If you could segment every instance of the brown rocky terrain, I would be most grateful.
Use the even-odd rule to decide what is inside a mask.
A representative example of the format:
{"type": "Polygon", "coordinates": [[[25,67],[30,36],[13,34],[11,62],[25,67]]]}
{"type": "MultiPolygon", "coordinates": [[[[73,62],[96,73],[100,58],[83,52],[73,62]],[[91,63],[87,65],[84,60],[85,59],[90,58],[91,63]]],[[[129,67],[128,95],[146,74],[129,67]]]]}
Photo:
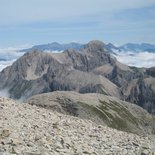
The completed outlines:
{"type": "MultiPolygon", "coordinates": [[[[3,155],[61,155],[104,155],[112,155],[116,154],[121,155],[151,155],[155,154],[155,142],[152,137],[140,136],[133,134],[120,131],[104,126],[93,123],[92,121],[58,113],[47,108],[42,108],[35,105],[26,104],[19,104],[12,100],[4,98],[0,98],[0,154],[3,155]]],[[[84,101],[84,98],[81,99],[84,101]]]]}

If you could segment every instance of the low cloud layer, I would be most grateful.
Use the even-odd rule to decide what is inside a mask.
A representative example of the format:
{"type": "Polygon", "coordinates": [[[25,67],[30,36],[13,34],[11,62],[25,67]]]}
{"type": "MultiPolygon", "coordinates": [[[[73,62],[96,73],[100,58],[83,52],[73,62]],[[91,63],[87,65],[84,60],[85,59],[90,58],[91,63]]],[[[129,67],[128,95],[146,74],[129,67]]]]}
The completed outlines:
{"type": "Polygon", "coordinates": [[[2,59],[10,61],[11,60],[16,59],[23,55],[23,53],[18,51],[23,48],[13,47],[7,47],[9,48],[4,48],[0,49],[0,60],[4,60],[2,59]]]}
{"type": "Polygon", "coordinates": [[[119,61],[122,63],[123,63],[130,66],[143,67],[149,68],[150,67],[154,67],[155,65],[155,53],[143,52],[136,53],[132,52],[117,52],[117,55],[114,55],[117,59],[119,61]]]}
{"type": "Polygon", "coordinates": [[[0,97],[9,97],[10,96],[8,90],[6,89],[2,89],[4,90],[0,90],[0,97]]]}
{"type": "Polygon", "coordinates": [[[16,59],[12,59],[14,60],[1,61],[0,62],[0,71],[1,71],[8,66],[12,65],[15,60],[16,62],[16,59]]]}
{"type": "Polygon", "coordinates": [[[1,71],[8,66],[13,65],[11,64],[24,54],[23,52],[18,52],[22,49],[26,49],[24,48],[32,47],[27,45],[21,45],[23,46],[15,47],[1,48],[0,51],[0,71],[1,71]]]}
{"type": "MultiPolygon", "coordinates": [[[[147,67],[147,68],[155,66],[155,53],[143,52],[136,53],[132,52],[120,52],[116,51],[114,52],[118,55],[114,55],[117,59],[119,61],[122,63],[126,64],[130,66],[143,67],[147,67]]],[[[19,52],[19,48],[6,48],[4,49],[0,49],[0,71],[1,71],[8,66],[12,65],[12,63],[18,59],[18,58],[24,54],[25,53],[19,52]]],[[[53,54],[54,53],[58,53],[63,51],[53,51],[53,54]]],[[[45,51],[48,52],[52,52],[52,51],[45,51]]]]}

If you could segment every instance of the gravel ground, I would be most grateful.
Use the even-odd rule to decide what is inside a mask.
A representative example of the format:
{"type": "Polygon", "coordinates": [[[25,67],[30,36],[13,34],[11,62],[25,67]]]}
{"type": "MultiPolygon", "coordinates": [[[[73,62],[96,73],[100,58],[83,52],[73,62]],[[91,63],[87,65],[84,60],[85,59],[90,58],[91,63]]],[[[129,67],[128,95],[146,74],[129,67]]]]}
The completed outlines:
{"type": "Polygon", "coordinates": [[[32,105],[26,104],[19,104],[12,100],[4,98],[0,98],[0,155],[11,155],[15,154],[22,155],[155,155],[155,148],[154,150],[155,143],[151,137],[144,137],[133,134],[115,130],[105,126],[97,125],[89,120],[84,120],[55,112],[32,105]]]}

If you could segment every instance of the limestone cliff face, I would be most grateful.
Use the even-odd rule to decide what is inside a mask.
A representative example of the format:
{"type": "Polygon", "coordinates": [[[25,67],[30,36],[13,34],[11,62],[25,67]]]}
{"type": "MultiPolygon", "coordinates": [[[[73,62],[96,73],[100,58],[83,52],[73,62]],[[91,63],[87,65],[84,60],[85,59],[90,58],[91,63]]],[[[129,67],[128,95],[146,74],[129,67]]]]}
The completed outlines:
{"type": "Polygon", "coordinates": [[[55,90],[64,91],[76,91],[82,93],[100,93],[108,95],[117,97],[121,99],[126,100],[139,105],[148,110],[149,112],[154,113],[155,109],[155,101],[154,97],[155,91],[155,74],[154,68],[147,69],[143,68],[141,69],[134,67],[129,67],[120,63],[114,58],[110,55],[105,46],[105,44],[99,41],[91,41],[86,45],[79,51],[72,49],[65,50],[63,53],[47,53],[34,51],[26,54],[19,59],[11,66],[3,70],[0,74],[0,89],[8,89],[11,97],[17,99],[21,98],[25,99],[33,95],[48,92],[57,91],[55,90]]]}
{"type": "Polygon", "coordinates": [[[138,105],[142,107],[148,111],[153,114],[155,114],[155,91],[153,87],[154,87],[155,83],[155,78],[139,78],[141,79],[136,79],[134,83],[131,81],[129,85],[128,85],[126,90],[129,91],[127,95],[126,101],[127,100],[138,105]]]}
{"type": "Polygon", "coordinates": [[[67,50],[62,53],[57,54],[53,54],[40,52],[35,52],[27,53],[22,57],[15,62],[12,66],[5,69],[1,72],[0,77],[0,81],[2,82],[1,89],[6,88],[8,89],[12,98],[19,98],[23,97],[26,98],[31,96],[35,94],[53,91],[60,90],[71,90],[77,91],[83,93],[96,92],[103,93],[109,95],[120,97],[120,91],[118,87],[106,78],[104,76],[93,74],[92,70],[97,67],[105,64],[109,64],[110,62],[115,63],[115,59],[114,61],[103,47],[104,43],[96,41],[91,41],[81,52],[77,52],[74,50],[67,50]]]}

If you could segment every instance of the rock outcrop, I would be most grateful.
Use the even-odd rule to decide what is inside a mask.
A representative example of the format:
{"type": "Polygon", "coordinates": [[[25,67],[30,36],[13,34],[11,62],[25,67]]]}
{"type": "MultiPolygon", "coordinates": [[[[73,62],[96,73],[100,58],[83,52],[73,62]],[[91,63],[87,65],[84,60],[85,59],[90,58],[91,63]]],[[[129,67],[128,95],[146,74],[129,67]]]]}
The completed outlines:
{"type": "Polygon", "coordinates": [[[4,98],[0,98],[0,155],[12,155],[16,154],[25,155],[72,155],[79,154],[83,155],[87,154],[96,155],[108,155],[112,154],[131,155],[136,154],[147,155],[151,155],[155,153],[154,146],[155,148],[155,143],[153,137],[137,136],[137,135],[115,130],[104,126],[95,124],[89,120],[83,120],[72,116],[66,115],[61,114],[56,112],[33,105],[27,104],[20,104],[13,101],[9,99],[4,98]]]}

